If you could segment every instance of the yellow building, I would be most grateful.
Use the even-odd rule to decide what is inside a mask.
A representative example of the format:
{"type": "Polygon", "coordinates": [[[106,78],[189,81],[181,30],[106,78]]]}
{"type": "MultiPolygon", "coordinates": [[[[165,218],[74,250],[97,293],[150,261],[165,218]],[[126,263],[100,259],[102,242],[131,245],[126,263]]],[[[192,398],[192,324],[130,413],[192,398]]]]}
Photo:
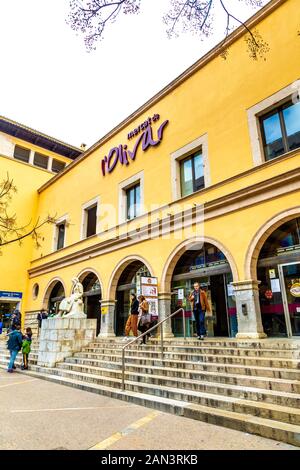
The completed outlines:
{"type": "MultiPolygon", "coordinates": [[[[60,299],[70,294],[71,278],[78,277],[84,286],[86,314],[91,318],[98,318],[98,331],[101,337],[123,334],[129,306],[129,292],[137,290],[141,277],[158,278],[153,290],[153,313],[157,313],[155,295],[157,290],[159,318],[163,318],[183,305],[186,311],[186,323],[189,335],[194,335],[194,326],[187,297],[196,279],[209,294],[213,315],[207,319],[208,335],[257,338],[266,336],[294,336],[300,334],[300,108],[298,93],[300,72],[299,0],[273,0],[248,21],[248,27],[256,27],[270,47],[266,60],[252,61],[245,50],[245,29],[241,28],[232,33],[225,44],[217,46],[79,157],[79,150],[68,146],[70,154],[59,160],[75,159],[51,179],[49,172],[2,157],[3,173],[9,163],[18,187],[25,178],[28,188],[27,213],[19,206],[25,219],[53,215],[58,220],[55,226],[45,226],[41,229],[42,241],[38,249],[29,241],[22,247],[10,247],[0,260],[1,274],[0,290],[24,292],[22,309],[29,324],[40,309],[57,310],[60,299]],[[220,57],[220,51],[229,45],[230,53],[226,62],[220,57]],[[18,258],[12,264],[10,257],[18,258]]],[[[166,335],[182,335],[182,327],[180,317],[164,324],[166,335]]],[[[53,146],[51,156],[58,158],[59,152],[53,146]]]]}
{"type": "MultiPolygon", "coordinates": [[[[2,181],[8,177],[12,179],[17,189],[17,193],[13,195],[8,211],[9,215],[17,214],[17,223],[18,227],[26,226],[25,234],[31,231],[38,219],[37,209],[38,205],[38,188],[69,164],[80,155],[81,150],[4,117],[0,116],[0,176],[2,181]]],[[[10,315],[14,309],[21,309],[24,314],[27,298],[28,277],[27,272],[30,267],[30,262],[32,258],[33,240],[30,236],[22,239],[22,244],[16,243],[1,248],[0,265],[1,269],[0,276],[0,320],[3,319],[6,327],[10,315]]]]}

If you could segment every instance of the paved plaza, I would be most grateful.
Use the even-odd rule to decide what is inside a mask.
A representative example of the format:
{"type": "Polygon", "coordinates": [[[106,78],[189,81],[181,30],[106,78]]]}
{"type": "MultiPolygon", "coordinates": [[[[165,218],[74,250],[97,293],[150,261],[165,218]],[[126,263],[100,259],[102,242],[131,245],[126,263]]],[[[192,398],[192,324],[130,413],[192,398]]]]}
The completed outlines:
{"type": "Polygon", "coordinates": [[[181,417],[175,416],[110,398],[41,380],[22,373],[7,374],[6,370],[0,369],[0,449],[15,450],[50,450],[54,449],[83,450],[90,449],[99,450],[103,449],[112,450],[199,450],[203,449],[216,450],[300,450],[291,445],[181,417]]]}

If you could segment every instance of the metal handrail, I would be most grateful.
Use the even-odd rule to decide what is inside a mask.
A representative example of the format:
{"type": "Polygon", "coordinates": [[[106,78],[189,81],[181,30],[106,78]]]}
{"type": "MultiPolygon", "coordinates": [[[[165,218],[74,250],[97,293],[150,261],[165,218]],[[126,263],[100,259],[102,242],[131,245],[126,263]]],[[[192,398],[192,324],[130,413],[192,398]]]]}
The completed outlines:
{"type": "Polygon", "coordinates": [[[137,337],[136,337],[131,341],[122,347],[122,389],[124,392],[125,388],[125,349],[132,344],[136,342],[143,337],[159,327],[160,327],[160,333],[161,353],[161,360],[165,359],[164,358],[163,343],[163,330],[162,326],[164,322],[165,322],[177,314],[182,310],[183,327],[184,339],[186,339],[186,334],[185,315],[185,311],[182,307],[152,327],[148,330],[137,337]]]}

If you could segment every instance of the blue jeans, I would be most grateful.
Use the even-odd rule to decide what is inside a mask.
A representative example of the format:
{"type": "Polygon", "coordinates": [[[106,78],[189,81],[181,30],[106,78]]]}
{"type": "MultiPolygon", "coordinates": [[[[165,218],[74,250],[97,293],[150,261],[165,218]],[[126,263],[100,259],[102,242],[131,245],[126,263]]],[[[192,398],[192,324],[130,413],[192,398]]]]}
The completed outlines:
{"type": "Polygon", "coordinates": [[[197,305],[196,309],[193,310],[194,317],[196,321],[196,325],[197,333],[198,336],[202,336],[206,335],[205,322],[205,311],[202,310],[200,304],[199,306],[197,305]]]}
{"type": "Polygon", "coordinates": [[[8,370],[9,370],[13,369],[14,363],[19,351],[15,350],[10,350],[10,361],[8,366],[8,370]]]}

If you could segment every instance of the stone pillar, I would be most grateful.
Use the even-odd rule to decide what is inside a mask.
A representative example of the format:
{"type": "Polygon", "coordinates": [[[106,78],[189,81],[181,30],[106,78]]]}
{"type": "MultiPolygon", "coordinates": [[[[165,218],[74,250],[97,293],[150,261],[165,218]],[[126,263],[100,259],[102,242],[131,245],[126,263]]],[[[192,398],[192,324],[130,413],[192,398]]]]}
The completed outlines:
{"type": "Polygon", "coordinates": [[[115,307],[116,301],[108,300],[109,301],[103,300],[101,300],[101,328],[98,337],[102,338],[103,337],[115,337],[114,325],[115,313],[115,307]]]}
{"type": "Polygon", "coordinates": [[[96,333],[97,319],[69,318],[57,318],[53,317],[46,320],[43,319],[40,337],[38,359],[37,366],[51,367],[55,367],[56,363],[61,362],[66,358],[71,356],[76,352],[80,351],[96,338],[96,333]]]}
{"type": "MultiPolygon", "coordinates": [[[[158,301],[159,317],[158,321],[160,321],[167,317],[171,314],[171,293],[158,293],[158,301]]],[[[163,334],[164,338],[170,338],[174,337],[174,335],[172,331],[172,328],[171,319],[163,323],[163,334]]],[[[159,331],[158,329],[158,333],[159,335],[159,331]]]]}
{"type": "Polygon", "coordinates": [[[259,300],[259,292],[258,287],[261,281],[248,280],[230,283],[233,285],[236,299],[238,329],[237,338],[264,338],[268,335],[264,334],[261,318],[261,314],[259,300]]]}

